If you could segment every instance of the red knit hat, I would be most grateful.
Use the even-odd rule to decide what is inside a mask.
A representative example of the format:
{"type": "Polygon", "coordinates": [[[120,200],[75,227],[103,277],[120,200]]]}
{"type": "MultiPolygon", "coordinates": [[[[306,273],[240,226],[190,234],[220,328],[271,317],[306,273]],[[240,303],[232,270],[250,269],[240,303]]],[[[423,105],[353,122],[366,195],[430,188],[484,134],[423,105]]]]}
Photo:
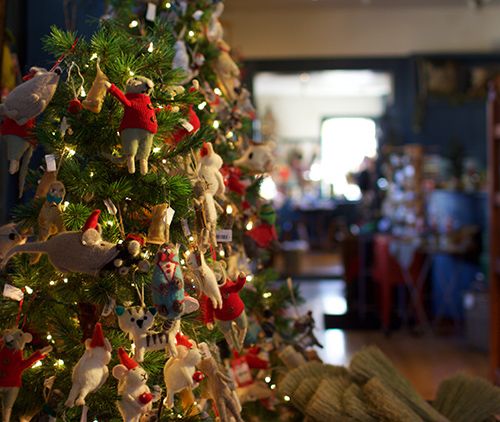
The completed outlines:
{"type": "Polygon", "coordinates": [[[179,332],[176,335],[176,341],[177,345],[181,345],[186,347],[190,350],[193,346],[188,337],[183,335],[179,332]]]}
{"type": "Polygon", "coordinates": [[[135,240],[142,246],[144,246],[145,242],[144,236],[140,235],[142,234],[137,234],[131,233],[126,235],[126,240],[135,240]]]}
{"type": "Polygon", "coordinates": [[[138,366],[138,364],[135,360],[130,357],[124,349],[120,347],[118,350],[119,360],[120,358],[120,363],[125,366],[128,370],[132,370],[138,366]]]}
{"type": "Polygon", "coordinates": [[[92,339],[90,345],[91,348],[100,347],[104,347],[105,345],[104,341],[104,337],[101,323],[96,323],[95,327],[94,328],[92,339]]]}
{"type": "Polygon", "coordinates": [[[84,232],[89,229],[96,229],[98,224],[99,217],[102,210],[96,209],[91,214],[88,218],[82,230],[84,232]]]}
{"type": "Polygon", "coordinates": [[[205,142],[204,141],[202,148],[200,150],[200,156],[203,157],[209,154],[209,143],[205,142]]]}

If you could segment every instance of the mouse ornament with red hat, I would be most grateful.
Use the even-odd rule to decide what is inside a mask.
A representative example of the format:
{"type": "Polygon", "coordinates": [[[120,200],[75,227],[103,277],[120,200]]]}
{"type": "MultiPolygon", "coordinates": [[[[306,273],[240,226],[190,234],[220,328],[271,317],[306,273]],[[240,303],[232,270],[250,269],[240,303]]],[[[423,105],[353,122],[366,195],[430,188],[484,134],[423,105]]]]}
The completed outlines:
{"type": "Polygon", "coordinates": [[[118,391],[119,399],[116,404],[124,422],[139,422],[141,418],[151,412],[153,403],[159,400],[161,396],[161,388],[157,385],[153,386],[153,391],[147,386],[148,374],[135,360],[131,358],[123,348],[119,348],[118,353],[120,364],[116,365],[112,371],[113,377],[118,380],[118,391]]]}
{"type": "Polygon", "coordinates": [[[33,338],[31,334],[23,332],[21,329],[15,328],[4,330],[2,334],[0,352],[0,393],[2,408],[2,422],[9,422],[14,404],[18,396],[22,383],[22,373],[27,369],[34,365],[37,361],[44,359],[52,349],[51,345],[36,351],[25,360],[23,353],[26,344],[31,342],[33,338]]]}
{"type": "Polygon", "coordinates": [[[93,334],[91,338],[85,340],[85,352],[74,367],[72,373],[72,386],[68,398],[65,403],[65,407],[81,406],[85,405],[85,399],[87,395],[99,389],[106,381],[109,374],[108,365],[111,359],[111,354],[112,348],[108,339],[104,337],[101,324],[97,323],[94,328],[93,334]]]}
{"type": "MultiPolygon", "coordinates": [[[[201,124],[200,120],[193,108],[193,104],[188,104],[183,108],[179,111],[185,116],[180,121],[180,127],[177,128],[167,140],[167,142],[172,144],[177,145],[188,137],[194,135],[200,130],[201,124]]],[[[199,83],[196,79],[192,81],[192,85],[189,89],[190,94],[191,93],[199,91],[199,83]]]]}
{"type": "Polygon", "coordinates": [[[128,234],[123,242],[118,243],[116,246],[118,253],[116,257],[109,263],[103,267],[103,270],[117,271],[119,275],[127,275],[130,271],[135,269],[143,273],[147,273],[151,266],[145,257],[146,249],[144,248],[145,242],[145,236],[138,234],[128,234]]]}

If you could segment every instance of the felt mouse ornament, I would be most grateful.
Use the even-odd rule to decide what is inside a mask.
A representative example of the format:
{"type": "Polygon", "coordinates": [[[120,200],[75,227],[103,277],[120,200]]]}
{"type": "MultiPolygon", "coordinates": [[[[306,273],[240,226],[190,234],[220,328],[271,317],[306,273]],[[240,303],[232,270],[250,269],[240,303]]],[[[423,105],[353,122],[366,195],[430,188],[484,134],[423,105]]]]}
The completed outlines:
{"type": "Polygon", "coordinates": [[[122,104],[124,108],[124,114],[119,129],[120,135],[122,142],[123,153],[126,158],[129,173],[135,173],[135,160],[138,159],[141,174],[144,175],[148,172],[148,159],[152,148],[154,135],[157,133],[158,127],[156,113],[162,109],[153,107],[150,97],[154,87],[154,83],[149,79],[143,76],[135,76],[128,79],[126,84],[125,94],[113,84],[106,81],[104,83],[108,88],[108,92],[118,99],[122,104]]]}
{"type": "Polygon", "coordinates": [[[196,134],[199,130],[201,126],[199,118],[195,112],[191,103],[187,108],[186,118],[181,120],[181,127],[174,132],[169,140],[172,144],[176,145],[178,144],[189,136],[196,134]]]}
{"type": "Polygon", "coordinates": [[[169,230],[170,226],[167,220],[168,215],[167,214],[169,206],[168,203],[164,203],[153,206],[151,222],[148,231],[147,239],[147,243],[156,244],[160,245],[169,242],[169,230]]]}
{"type": "Polygon", "coordinates": [[[116,365],[112,371],[113,377],[118,380],[118,394],[120,398],[117,402],[117,406],[124,422],[140,422],[141,417],[149,413],[152,409],[152,404],[160,399],[161,395],[161,388],[157,385],[154,386],[152,392],[147,385],[148,374],[134,359],[130,358],[123,348],[119,348],[118,353],[120,364],[116,365]]]}
{"type": "Polygon", "coordinates": [[[231,377],[227,374],[225,370],[215,359],[208,350],[209,347],[203,348],[203,343],[199,346],[202,353],[202,360],[197,364],[198,369],[204,373],[206,377],[206,390],[210,399],[212,400],[217,410],[221,422],[229,422],[234,419],[237,422],[244,422],[240,415],[241,407],[238,399],[235,393],[234,383],[231,377]]]}
{"type": "Polygon", "coordinates": [[[222,167],[223,163],[221,156],[214,151],[212,143],[205,142],[200,151],[200,157],[198,162],[197,171],[198,176],[202,179],[204,179],[207,184],[207,190],[214,196],[223,197],[225,188],[223,177],[220,171],[222,167]]]}
{"type": "Polygon", "coordinates": [[[97,323],[94,329],[92,338],[85,341],[85,352],[74,367],[72,373],[72,386],[68,398],[65,403],[65,407],[81,406],[85,405],[85,399],[88,394],[97,391],[107,380],[109,374],[108,365],[111,359],[111,354],[112,348],[108,339],[104,337],[101,324],[97,323]]]}
{"type": "Polygon", "coordinates": [[[132,270],[137,270],[143,273],[147,273],[150,268],[149,262],[143,257],[145,238],[139,234],[128,234],[124,240],[116,245],[116,248],[118,252],[114,259],[102,268],[103,271],[114,271],[123,276],[127,275],[132,270]]]}
{"type": "Polygon", "coordinates": [[[202,317],[203,321],[210,330],[214,328],[214,321],[223,334],[229,347],[240,351],[243,345],[248,327],[248,321],[246,316],[244,303],[240,297],[239,293],[246,283],[246,276],[241,272],[235,282],[229,279],[222,263],[218,263],[218,269],[217,274],[218,280],[218,284],[222,299],[222,308],[214,308],[212,303],[206,295],[200,296],[200,305],[202,312],[202,317]]]}
{"type": "Polygon", "coordinates": [[[191,341],[185,336],[179,333],[176,335],[177,349],[177,355],[169,358],[164,367],[164,377],[167,393],[164,404],[169,409],[173,407],[174,403],[174,395],[185,389],[193,389],[197,387],[198,383],[196,379],[199,378],[195,376],[196,368],[201,359],[201,355],[195,343],[191,341]]]}
{"type": "Polygon", "coordinates": [[[250,142],[250,144],[239,159],[235,160],[233,164],[248,171],[250,174],[255,175],[266,173],[272,171],[275,158],[273,151],[275,147],[275,143],[273,142],[260,143],[250,142]]]}
{"type": "Polygon", "coordinates": [[[102,268],[114,260],[119,253],[117,245],[103,240],[100,231],[100,227],[98,224],[99,210],[95,210],[88,219],[82,231],[63,232],[53,236],[44,242],[32,242],[15,246],[8,251],[1,264],[4,268],[11,257],[19,253],[43,253],[47,254],[50,262],[59,271],[65,273],[74,272],[87,274],[97,276],[102,268]]]}
{"type": "Polygon", "coordinates": [[[208,25],[206,29],[206,36],[208,40],[212,43],[216,43],[223,38],[223,28],[221,23],[219,19],[222,14],[224,10],[224,4],[222,1],[217,3],[213,11],[208,25]]]}
{"type": "Polygon", "coordinates": [[[25,243],[28,237],[24,235],[19,231],[19,226],[14,223],[8,223],[0,227],[0,264],[4,258],[9,250],[15,246],[20,245],[25,243]]]}
{"type": "Polygon", "coordinates": [[[45,170],[43,174],[38,183],[35,194],[35,199],[41,199],[46,197],[50,187],[52,183],[57,181],[57,171],[49,171],[45,170]]]}
{"type": "Polygon", "coordinates": [[[45,358],[52,349],[51,345],[35,352],[26,359],[22,356],[26,344],[31,342],[33,338],[31,334],[26,333],[19,329],[15,328],[4,330],[0,348],[0,390],[2,409],[2,422],[9,422],[11,415],[13,406],[17,398],[22,382],[22,373],[33,365],[38,361],[45,358]]]}
{"type": "Polygon", "coordinates": [[[210,300],[214,308],[222,309],[223,303],[221,293],[218,287],[216,275],[210,266],[205,262],[205,254],[208,249],[206,240],[208,237],[206,230],[203,230],[197,245],[193,247],[188,257],[187,262],[200,287],[200,289],[210,300]]]}
{"type": "Polygon", "coordinates": [[[217,246],[216,231],[217,227],[218,213],[223,212],[223,208],[219,205],[208,188],[205,180],[198,179],[194,183],[193,187],[195,210],[201,214],[200,219],[201,229],[205,229],[208,231],[211,245],[215,247],[217,246]]]}
{"type": "Polygon", "coordinates": [[[36,67],[32,67],[28,78],[9,93],[0,106],[0,115],[6,116],[15,121],[18,125],[23,126],[43,112],[52,99],[57,87],[61,73],[60,67],[50,71],[45,69],[36,67]]]}
{"type": "MultiPolygon", "coordinates": [[[[63,202],[66,191],[63,183],[59,181],[55,181],[50,186],[46,196],[46,199],[42,207],[38,216],[38,240],[44,242],[51,236],[65,231],[63,219],[63,202]]],[[[30,261],[31,265],[38,263],[41,256],[41,254],[34,254],[30,261]]]]}
{"type": "Polygon", "coordinates": [[[219,54],[213,65],[213,70],[217,77],[218,85],[228,100],[232,102],[237,100],[237,89],[240,88],[240,82],[241,76],[239,68],[230,55],[230,47],[225,41],[219,40],[216,44],[219,50],[219,54]]]}
{"type": "Polygon", "coordinates": [[[83,108],[97,114],[100,113],[106,94],[107,88],[105,82],[109,81],[107,76],[103,73],[99,65],[99,61],[97,61],[96,66],[96,75],[91,87],[85,98],[82,103],[83,108]]]}

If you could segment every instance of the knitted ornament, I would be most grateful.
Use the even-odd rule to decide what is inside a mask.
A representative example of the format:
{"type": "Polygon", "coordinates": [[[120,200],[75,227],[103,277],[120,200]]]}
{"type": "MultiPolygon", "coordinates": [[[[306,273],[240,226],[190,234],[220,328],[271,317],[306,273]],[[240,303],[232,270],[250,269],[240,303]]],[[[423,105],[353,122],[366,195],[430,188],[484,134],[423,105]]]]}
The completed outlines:
{"type": "Polygon", "coordinates": [[[22,373],[33,365],[38,361],[45,358],[46,354],[53,350],[50,346],[35,352],[25,360],[23,356],[23,351],[26,344],[32,342],[32,335],[16,328],[13,329],[8,329],[3,332],[0,350],[0,392],[2,407],[2,422],[9,422],[11,415],[13,406],[17,398],[22,382],[22,373]]]}
{"type": "Polygon", "coordinates": [[[94,113],[100,113],[106,94],[107,89],[105,84],[108,80],[107,76],[101,71],[99,64],[99,60],[97,60],[96,65],[96,75],[91,87],[86,97],[82,103],[83,108],[90,111],[94,113]]]}
{"type": "Polygon", "coordinates": [[[90,229],[98,230],[99,223],[99,219],[101,212],[101,210],[97,209],[93,211],[92,211],[91,215],[88,217],[82,229],[82,232],[86,232],[89,228],[90,229]]]}
{"type": "MultiPolygon", "coordinates": [[[[66,192],[64,184],[59,181],[55,181],[50,186],[46,196],[46,199],[38,215],[38,241],[46,241],[49,237],[61,232],[65,231],[63,219],[63,202],[66,192]]],[[[31,265],[38,263],[41,255],[37,254],[31,258],[30,263],[31,265]]]]}
{"type": "Polygon", "coordinates": [[[127,164],[129,173],[135,173],[135,160],[138,159],[140,167],[140,171],[142,175],[148,173],[148,159],[152,148],[154,135],[157,133],[158,127],[156,116],[156,112],[162,110],[158,108],[155,109],[151,102],[150,96],[154,87],[154,83],[148,78],[141,76],[135,76],[127,80],[125,94],[115,85],[105,81],[105,84],[108,88],[108,92],[120,101],[124,108],[124,114],[119,129],[120,135],[122,142],[123,153],[127,160],[127,164]]]}
{"type": "Polygon", "coordinates": [[[169,231],[170,225],[168,219],[168,212],[169,204],[163,203],[164,204],[159,204],[153,207],[151,222],[148,229],[147,243],[156,244],[160,245],[169,242],[169,231]]]}
{"type": "Polygon", "coordinates": [[[53,71],[48,71],[42,68],[32,67],[30,70],[31,77],[19,85],[7,95],[0,107],[0,115],[6,116],[15,121],[18,125],[23,126],[31,119],[35,118],[43,112],[52,99],[57,87],[62,69],[57,68],[53,71]]]}
{"type": "Polygon", "coordinates": [[[93,333],[92,338],[85,341],[85,352],[74,367],[72,374],[72,386],[68,398],[65,403],[65,407],[81,406],[85,405],[85,399],[88,394],[95,391],[105,383],[108,377],[109,373],[107,365],[110,361],[112,348],[110,342],[104,336],[101,324],[96,323],[93,333]]]}
{"type": "Polygon", "coordinates": [[[200,305],[202,312],[202,317],[203,321],[209,328],[213,328],[213,323],[215,322],[224,335],[227,343],[230,348],[240,350],[244,341],[248,327],[248,323],[244,303],[239,296],[239,291],[244,287],[246,280],[245,275],[240,273],[236,282],[226,278],[226,274],[224,270],[222,273],[223,281],[219,286],[222,299],[222,307],[218,309],[214,308],[212,303],[206,295],[202,295],[200,299],[200,305]]]}
{"type": "Polygon", "coordinates": [[[73,93],[73,97],[68,104],[67,111],[72,114],[78,114],[84,108],[81,102],[78,98],[83,90],[84,79],[81,73],[78,65],[74,62],[72,62],[68,69],[68,73],[66,83],[69,84],[73,93]],[[75,81],[74,72],[76,72],[78,77],[80,81],[80,85],[76,88],[75,81]]]}
{"type": "Polygon", "coordinates": [[[124,422],[132,422],[139,421],[143,415],[149,413],[152,409],[152,403],[158,401],[161,396],[161,388],[155,385],[152,392],[147,385],[148,373],[136,362],[128,356],[124,349],[120,348],[118,351],[119,358],[121,363],[115,366],[112,371],[113,377],[118,380],[118,389],[117,393],[120,398],[117,402],[117,406],[124,422]]]}
{"type": "Polygon", "coordinates": [[[69,101],[68,107],[67,109],[69,113],[74,114],[78,114],[83,108],[82,102],[77,98],[76,97],[69,101]]]}
{"type": "Polygon", "coordinates": [[[193,109],[193,105],[189,105],[187,115],[187,119],[183,119],[180,128],[175,131],[172,135],[171,143],[177,145],[186,138],[195,134],[200,130],[201,124],[199,118],[193,109]]]}

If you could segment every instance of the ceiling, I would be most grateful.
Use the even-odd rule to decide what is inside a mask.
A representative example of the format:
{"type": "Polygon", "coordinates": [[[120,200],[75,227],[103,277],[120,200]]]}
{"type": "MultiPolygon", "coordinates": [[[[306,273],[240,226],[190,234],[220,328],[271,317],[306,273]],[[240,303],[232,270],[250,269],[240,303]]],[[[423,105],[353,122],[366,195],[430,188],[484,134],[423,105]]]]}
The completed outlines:
{"type": "Polygon", "coordinates": [[[254,0],[250,1],[246,0],[226,0],[225,5],[227,10],[244,9],[255,9],[259,8],[264,9],[291,8],[303,7],[309,5],[312,7],[336,7],[343,8],[352,7],[392,8],[409,7],[462,7],[479,8],[494,5],[500,6],[500,0],[254,0]]]}

